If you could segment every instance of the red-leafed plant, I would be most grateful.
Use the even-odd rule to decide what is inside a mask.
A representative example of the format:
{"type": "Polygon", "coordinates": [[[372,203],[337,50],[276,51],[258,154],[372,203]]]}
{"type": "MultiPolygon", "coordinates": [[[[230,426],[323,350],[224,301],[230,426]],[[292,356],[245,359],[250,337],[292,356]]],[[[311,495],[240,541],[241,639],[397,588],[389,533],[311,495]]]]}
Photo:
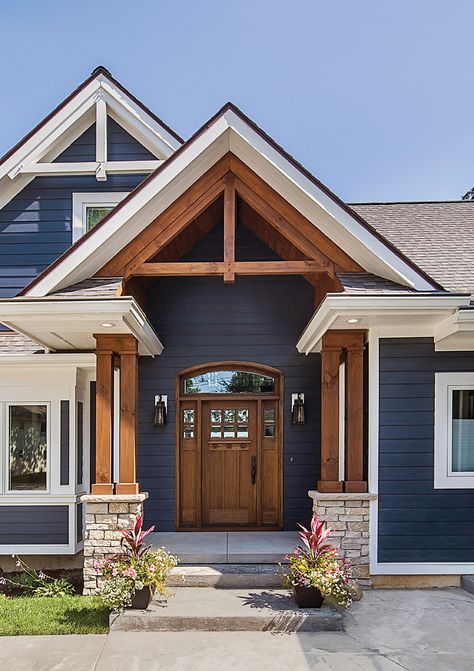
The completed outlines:
{"type": "Polygon", "coordinates": [[[95,562],[95,567],[98,574],[103,575],[106,579],[101,591],[102,599],[112,610],[119,611],[123,610],[131,605],[135,593],[146,588],[152,593],[156,591],[165,596],[169,596],[165,588],[166,579],[178,562],[178,558],[170,554],[163,548],[156,549],[145,545],[145,539],[156,528],[153,526],[143,531],[143,514],[137,515],[132,530],[121,530],[121,543],[122,553],[104,560],[95,562]]]}
{"type": "Polygon", "coordinates": [[[144,545],[144,540],[150,533],[154,531],[155,527],[154,525],[145,531],[142,530],[144,516],[143,514],[137,515],[133,530],[121,530],[122,537],[121,542],[121,546],[125,551],[126,554],[136,557],[140,557],[147,551],[148,547],[144,545]]]}
{"type": "Polygon", "coordinates": [[[318,516],[314,514],[309,530],[303,526],[299,525],[301,530],[299,534],[304,546],[297,547],[285,557],[289,564],[289,571],[283,575],[287,585],[293,588],[317,588],[323,597],[328,597],[340,605],[346,607],[352,603],[351,588],[352,587],[349,563],[339,555],[336,549],[328,540],[333,532],[325,523],[319,520],[318,516]]]}

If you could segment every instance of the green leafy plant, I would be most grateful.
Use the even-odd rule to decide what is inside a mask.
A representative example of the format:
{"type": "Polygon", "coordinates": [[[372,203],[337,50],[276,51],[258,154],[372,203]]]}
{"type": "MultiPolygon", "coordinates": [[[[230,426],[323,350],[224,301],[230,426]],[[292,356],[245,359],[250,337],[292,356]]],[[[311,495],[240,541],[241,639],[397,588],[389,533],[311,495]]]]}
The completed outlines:
{"type": "Polygon", "coordinates": [[[137,515],[133,530],[121,530],[123,552],[113,557],[95,563],[96,572],[106,578],[101,590],[102,601],[113,610],[119,612],[130,606],[135,592],[147,587],[165,596],[170,596],[167,592],[165,586],[166,579],[178,562],[178,558],[170,554],[163,548],[155,550],[145,546],[144,539],[154,530],[154,526],[143,532],[143,515],[137,515]]]}
{"type": "Polygon", "coordinates": [[[339,555],[337,551],[328,540],[333,531],[329,528],[314,515],[311,522],[310,530],[300,525],[300,537],[303,542],[303,546],[298,546],[289,554],[285,557],[289,563],[289,570],[284,576],[285,583],[290,587],[313,587],[318,589],[324,597],[344,607],[349,607],[352,602],[351,590],[353,586],[349,563],[339,555]]]}
{"type": "Polygon", "coordinates": [[[17,555],[12,556],[16,561],[16,567],[22,572],[14,578],[10,578],[4,575],[0,579],[0,585],[8,586],[20,590],[23,594],[27,594],[36,597],[47,597],[58,598],[66,596],[72,596],[74,593],[73,585],[63,578],[54,578],[46,574],[42,571],[37,571],[31,568],[17,555]]]}

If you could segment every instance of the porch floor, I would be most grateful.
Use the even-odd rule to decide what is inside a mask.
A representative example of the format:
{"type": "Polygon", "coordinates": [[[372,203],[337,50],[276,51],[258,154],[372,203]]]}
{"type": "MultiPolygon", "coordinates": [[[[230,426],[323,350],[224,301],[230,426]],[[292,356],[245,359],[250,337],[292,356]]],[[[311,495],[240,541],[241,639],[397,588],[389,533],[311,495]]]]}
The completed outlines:
{"type": "Polygon", "coordinates": [[[158,547],[164,546],[170,552],[178,556],[181,564],[274,564],[282,561],[284,556],[299,542],[298,532],[275,532],[164,532],[152,533],[149,537],[151,545],[158,547]]]}

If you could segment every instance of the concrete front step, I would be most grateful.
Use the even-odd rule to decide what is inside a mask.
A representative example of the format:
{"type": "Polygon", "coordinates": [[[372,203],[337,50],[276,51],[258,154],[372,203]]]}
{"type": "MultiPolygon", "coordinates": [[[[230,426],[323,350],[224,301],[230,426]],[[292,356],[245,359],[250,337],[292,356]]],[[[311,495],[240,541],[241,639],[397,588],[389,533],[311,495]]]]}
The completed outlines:
{"type": "Polygon", "coordinates": [[[155,632],[172,631],[204,631],[211,632],[234,631],[306,632],[327,631],[338,631],[342,629],[342,612],[326,605],[319,609],[298,609],[289,590],[261,590],[197,588],[183,588],[177,590],[174,596],[167,600],[154,599],[147,610],[128,610],[119,615],[111,615],[111,631],[155,632]]]}
{"type": "Polygon", "coordinates": [[[189,587],[202,588],[221,588],[225,589],[232,588],[282,588],[281,570],[279,564],[214,564],[209,566],[201,565],[186,566],[179,565],[174,569],[167,581],[167,585],[171,588],[185,588],[189,587]]]}
{"type": "Polygon", "coordinates": [[[461,586],[463,589],[471,594],[474,594],[474,575],[463,575],[465,576],[461,576],[461,586]]]}

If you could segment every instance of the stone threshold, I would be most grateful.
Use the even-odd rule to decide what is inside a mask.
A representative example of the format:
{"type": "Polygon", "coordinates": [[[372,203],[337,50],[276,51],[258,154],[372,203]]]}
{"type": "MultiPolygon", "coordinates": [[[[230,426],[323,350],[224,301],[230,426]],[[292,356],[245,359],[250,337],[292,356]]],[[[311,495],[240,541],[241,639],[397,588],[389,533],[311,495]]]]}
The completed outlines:
{"type": "Polygon", "coordinates": [[[235,631],[268,631],[276,633],[332,631],[341,631],[343,615],[341,611],[325,604],[319,609],[299,609],[288,590],[257,589],[251,591],[240,589],[184,588],[176,591],[175,595],[168,600],[154,599],[147,610],[128,610],[118,615],[111,615],[110,631],[154,632],[173,631],[205,631],[212,632],[235,631]]]}

